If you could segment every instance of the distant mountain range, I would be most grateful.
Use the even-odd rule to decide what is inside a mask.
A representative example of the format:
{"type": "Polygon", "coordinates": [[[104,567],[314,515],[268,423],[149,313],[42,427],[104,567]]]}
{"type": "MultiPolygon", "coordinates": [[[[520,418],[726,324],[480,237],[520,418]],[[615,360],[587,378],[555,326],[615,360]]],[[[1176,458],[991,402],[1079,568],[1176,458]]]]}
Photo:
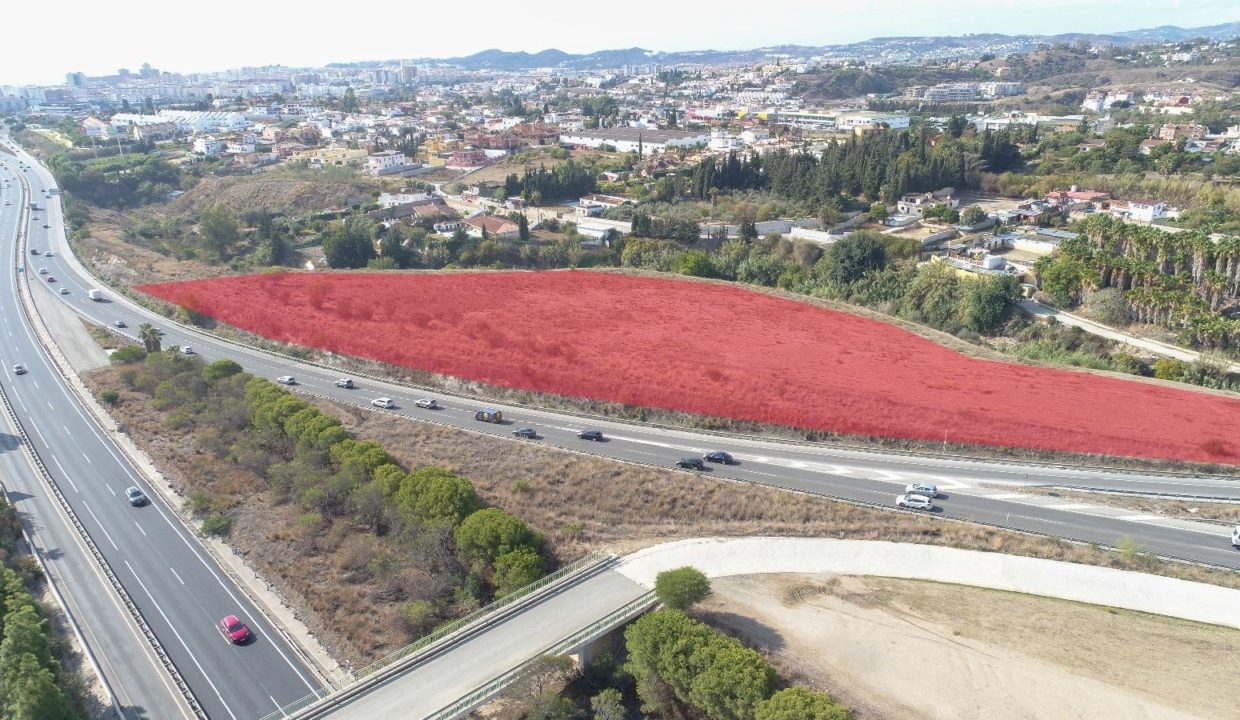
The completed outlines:
{"type": "Polygon", "coordinates": [[[618,68],[625,65],[721,65],[750,63],[779,58],[795,60],[825,55],[863,59],[884,59],[907,62],[936,57],[973,57],[988,53],[1002,54],[1027,51],[1042,43],[1073,43],[1083,39],[1094,44],[1125,45],[1180,41],[1200,37],[1218,40],[1240,36],[1240,21],[1204,27],[1186,28],[1167,26],[1106,34],[1068,33],[1053,35],[1020,35],[986,34],[934,37],[888,37],[841,45],[813,46],[788,45],[733,51],[710,50],[668,53],[637,48],[607,50],[584,54],[576,54],[550,49],[535,53],[486,50],[468,56],[445,59],[421,59],[417,61],[453,65],[469,70],[502,70],[509,71],[551,67],[586,70],[618,68]]]}

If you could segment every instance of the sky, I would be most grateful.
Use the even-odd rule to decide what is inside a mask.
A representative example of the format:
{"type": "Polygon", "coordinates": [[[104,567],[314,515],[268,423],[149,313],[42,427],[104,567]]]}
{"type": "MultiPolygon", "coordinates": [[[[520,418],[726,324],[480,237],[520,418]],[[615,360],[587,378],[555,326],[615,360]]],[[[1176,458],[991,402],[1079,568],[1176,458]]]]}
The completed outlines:
{"type": "Polygon", "coordinates": [[[11,31],[0,36],[0,85],[62,84],[66,72],[79,71],[91,75],[113,74],[122,67],[135,71],[145,62],[161,70],[186,73],[265,65],[314,66],[335,62],[466,55],[489,48],[535,52],[549,47],[575,53],[638,46],[652,50],[744,49],[779,44],[826,45],[897,35],[956,35],[969,33],[1050,34],[1066,32],[1112,32],[1166,25],[1193,27],[1240,20],[1240,5],[1234,0],[936,0],[627,0],[623,2],[475,0],[372,0],[368,2],[217,0],[200,4],[177,0],[126,0],[122,4],[80,0],[62,0],[52,3],[17,0],[1,16],[11,31]]]}

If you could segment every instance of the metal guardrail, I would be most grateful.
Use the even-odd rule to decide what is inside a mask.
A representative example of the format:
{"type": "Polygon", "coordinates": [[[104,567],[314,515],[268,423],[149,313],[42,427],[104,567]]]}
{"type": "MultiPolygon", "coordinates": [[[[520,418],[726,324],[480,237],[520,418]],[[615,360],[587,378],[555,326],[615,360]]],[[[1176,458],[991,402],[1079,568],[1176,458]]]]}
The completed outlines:
{"type": "Polygon", "coordinates": [[[451,720],[465,714],[494,697],[521,678],[544,655],[559,655],[569,651],[586,641],[607,633],[654,606],[658,602],[653,592],[649,592],[560,642],[545,652],[524,662],[500,676],[477,688],[448,706],[428,716],[425,720],[451,720]]]}
{"type": "MultiPolygon", "coordinates": [[[[42,478],[87,549],[156,656],[194,716],[206,720],[207,716],[200,703],[127,591],[63,494],[40,456],[35,450],[23,423],[5,393],[0,390],[0,401],[28,450],[42,478]]],[[[26,230],[29,214],[28,204],[30,195],[28,180],[21,176],[23,192],[22,211],[19,220],[16,250],[26,267],[26,230]]],[[[29,324],[37,330],[41,327],[39,321],[28,305],[32,300],[28,273],[22,273],[18,280],[18,294],[21,299],[20,310],[29,324]]],[[[49,351],[53,367],[64,377],[64,371],[49,351]]],[[[72,379],[65,377],[66,381],[72,384],[72,379]]]]}
{"type": "Polygon", "coordinates": [[[597,567],[614,559],[614,555],[607,552],[593,552],[526,586],[468,615],[440,626],[427,635],[350,674],[348,680],[328,684],[308,695],[281,707],[259,720],[275,720],[292,716],[346,690],[350,690],[377,679],[381,672],[405,661],[414,662],[421,651],[426,651],[446,640],[458,640],[453,636],[479,623],[495,618],[504,610],[530,598],[539,591],[563,580],[597,567]]]}

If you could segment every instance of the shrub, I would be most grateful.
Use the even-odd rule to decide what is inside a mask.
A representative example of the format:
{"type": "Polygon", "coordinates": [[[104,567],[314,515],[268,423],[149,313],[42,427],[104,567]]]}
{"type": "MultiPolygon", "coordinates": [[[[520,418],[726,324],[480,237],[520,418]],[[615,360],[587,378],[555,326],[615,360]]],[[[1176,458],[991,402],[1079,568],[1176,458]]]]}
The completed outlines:
{"type": "Polygon", "coordinates": [[[1171,358],[1164,358],[1154,362],[1153,372],[1155,378],[1166,380],[1180,381],[1188,368],[1188,364],[1180,360],[1171,358]]]}
{"type": "Polygon", "coordinates": [[[110,406],[115,406],[119,401],[119,395],[115,390],[107,389],[100,392],[99,399],[104,403],[110,406]]]}
{"type": "Polygon", "coordinates": [[[660,572],[656,578],[655,591],[657,597],[665,606],[678,610],[685,610],[708,596],[711,591],[709,579],[699,570],[689,566],[660,572]]]}
{"type": "Polygon", "coordinates": [[[1098,290],[1091,294],[1085,305],[1090,314],[1100,322],[1108,325],[1119,326],[1127,324],[1129,316],[1128,306],[1121,290],[1111,287],[1098,290]]]}
{"type": "Polygon", "coordinates": [[[532,489],[529,481],[522,479],[513,482],[511,486],[512,492],[516,494],[523,494],[528,492],[532,489]]]}
{"type": "Polygon", "coordinates": [[[194,490],[189,493],[186,499],[185,506],[194,517],[200,517],[210,513],[213,508],[213,503],[210,496],[206,491],[200,490],[194,490]]]}
{"type": "Polygon", "coordinates": [[[142,362],[148,355],[147,351],[142,347],[138,345],[126,345],[117,349],[111,354],[109,359],[112,364],[129,364],[142,362]]]}
{"type": "Polygon", "coordinates": [[[435,606],[428,600],[423,599],[410,602],[403,605],[400,611],[401,619],[408,631],[414,635],[420,635],[425,633],[433,623],[435,618],[435,606]]]}
{"type": "Polygon", "coordinates": [[[202,524],[201,529],[202,534],[208,536],[223,537],[228,535],[231,529],[231,521],[229,517],[220,512],[216,512],[205,519],[202,524]]]}

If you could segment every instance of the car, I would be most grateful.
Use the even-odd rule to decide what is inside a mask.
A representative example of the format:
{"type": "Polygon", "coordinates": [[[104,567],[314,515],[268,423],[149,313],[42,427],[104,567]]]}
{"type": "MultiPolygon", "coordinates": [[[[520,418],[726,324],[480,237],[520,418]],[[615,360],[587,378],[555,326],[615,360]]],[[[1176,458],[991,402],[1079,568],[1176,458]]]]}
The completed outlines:
{"type": "Polygon", "coordinates": [[[912,494],[905,494],[896,496],[896,502],[897,506],[912,509],[929,511],[934,509],[933,501],[929,498],[922,495],[912,494]]]}
{"type": "Polygon", "coordinates": [[[336,388],[353,389],[354,387],[354,382],[349,378],[341,378],[334,382],[336,388]]]}
{"type": "Polygon", "coordinates": [[[292,386],[297,384],[295,377],[290,375],[280,376],[276,378],[276,381],[281,384],[292,386]]]}
{"type": "Polygon", "coordinates": [[[59,290],[59,294],[64,295],[65,295],[69,294],[69,289],[66,287],[62,286],[59,290]]]}
{"type": "Polygon", "coordinates": [[[432,398],[422,398],[415,401],[415,406],[424,409],[440,409],[436,399],[432,398]]]}
{"type": "Polygon", "coordinates": [[[44,275],[48,274],[48,270],[44,267],[40,267],[38,270],[38,274],[43,275],[44,275]]]}
{"type": "Polygon", "coordinates": [[[1237,525],[1233,530],[1231,536],[1231,543],[1233,547],[1240,548],[1240,525],[1237,525]]]}
{"type": "Polygon", "coordinates": [[[35,248],[31,248],[29,252],[33,255],[39,255],[41,254],[39,249],[35,248]]]}
{"type": "Polygon", "coordinates": [[[705,469],[705,464],[702,459],[695,457],[681,457],[674,465],[682,469],[696,470],[700,471],[705,469]]]}
{"type": "Polygon", "coordinates": [[[48,283],[52,283],[56,282],[56,278],[53,276],[48,275],[47,280],[48,283]]]}
{"type": "Polygon", "coordinates": [[[919,482],[915,482],[906,486],[905,492],[909,494],[916,494],[925,496],[931,498],[936,498],[939,493],[937,486],[931,483],[919,482]]]}
{"type": "Polygon", "coordinates": [[[538,439],[537,433],[533,428],[525,427],[513,431],[514,436],[525,439],[538,439]]]}
{"type": "Polygon", "coordinates": [[[118,328],[126,328],[127,324],[122,320],[117,320],[115,321],[114,322],[114,326],[118,328]]]}
{"type": "Polygon", "coordinates": [[[135,507],[147,504],[148,500],[142,490],[135,486],[130,486],[125,489],[126,496],[130,504],[135,507]]]}
{"type": "Polygon", "coordinates": [[[42,227],[45,229],[49,229],[50,227],[50,225],[45,223],[42,227]]]}
{"type": "Polygon", "coordinates": [[[186,345],[180,348],[181,353],[187,355],[191,355],[195,352],[192,346],[186,345]]]}
{"type": "Polygon", "coordinates": [[[371,400],[372,406],[383,409],[391,409],[395,408],[395,402],[390,398],[382,397],[371,400]]]}
{"type": "Polygon", "coordinates": [[[28,372],[27,368],[21,364],[15,364],[12,368],[15,375],[22,375],[28,372]]]}
{"type": "Polygon", "coordinates": [[[705,461],[727,465],[733,464],[735,461],[732,455],[724,451],[714,451],[706,454],[704,457],[705,461]]]}
{"type": "Polygon", "coordinates": [[[600,441],[604,440],[604,436],[602,432],[596,429],[585,429],[578,432],[578,438],[580,439],[592,441],[600,441]]]}
{"type": "Polygon", "coordinates": [[[51,257],[53,256],[53,252],[49,250],[42,254],[46,257],[51,257]]]}
{"type": "Polygon", "coordinates": [[[248,640],[251,636],[249,628],[234,615],[228,615],[222,619],[217,623],[217,627],[225,638],[233,644],[241,644],[248,640]]]}

